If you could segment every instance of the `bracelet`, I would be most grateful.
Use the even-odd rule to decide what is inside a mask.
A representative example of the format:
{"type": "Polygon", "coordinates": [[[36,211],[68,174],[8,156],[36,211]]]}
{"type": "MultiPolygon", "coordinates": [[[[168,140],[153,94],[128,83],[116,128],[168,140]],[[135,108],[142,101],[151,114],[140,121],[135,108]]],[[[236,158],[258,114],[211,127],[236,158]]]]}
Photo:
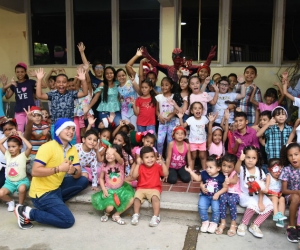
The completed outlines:
{"type": "Polygon", "coordinates": [[[59,169],[59,165],[57,168],[58,172],[57,170],[58,174],[60,172],[59,169]]]}
{"type": "Polygon", "coordinates": [[[55,175],[57,171],[56,170],[56,166],[54,169],[54,170],[55,175]]]}

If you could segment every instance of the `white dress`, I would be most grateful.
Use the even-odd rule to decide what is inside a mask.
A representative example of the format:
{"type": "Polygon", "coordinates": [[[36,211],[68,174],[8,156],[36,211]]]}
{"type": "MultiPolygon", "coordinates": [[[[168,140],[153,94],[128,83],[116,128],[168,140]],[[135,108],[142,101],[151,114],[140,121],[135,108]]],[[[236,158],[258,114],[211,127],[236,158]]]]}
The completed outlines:
{"type": "MultiPolygon", "coordinates": [[[[246,167],[246,175],[244,179],[244,169],[241,165],[240,172],[240,187],[241,191],[240,196],[240,203],[239,201],[240,206],[248,208],[254,210],[256,213],[261,214],[265,214],[268,212],[273,210],[273,205],[271,200],[265,195],[264,194],[263,203],[266,209],[262,212],[260,212],[258,204],[259,196],[260,195],[253,194],[253,196],[249,196],[248,192],[248,188],[246,187],[247,179],[251,174],[249,172],[246,167]]],[[[256,180],[264,180],[266,177],[264,172],[262,170],[262,178],[260,178],[260,172],[258,167],[254,167],[256,168],[255,174],[256,180]]]]}

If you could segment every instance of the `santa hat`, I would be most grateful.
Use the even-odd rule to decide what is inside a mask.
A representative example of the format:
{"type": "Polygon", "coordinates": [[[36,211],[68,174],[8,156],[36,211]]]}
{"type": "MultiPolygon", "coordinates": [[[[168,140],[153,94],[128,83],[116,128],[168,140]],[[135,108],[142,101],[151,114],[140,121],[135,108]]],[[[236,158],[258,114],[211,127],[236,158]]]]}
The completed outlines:
{"type": "Polygon", "coordinates": [[[70,126],[72,126],[76,128],[76,124],[71,120],[67,118],[61,118],[59,119],[58,119],[54,126],[54,138],[58,143],[62,144],[59,138],[59,134],[66,128],[70,126]]]}
{"type": "Polygon", "coordinates": [[[176,128],[175,126],[172,132],[172,135],[173,139],[176,132],[177,131],[181,130],[181,131],[185,132],[184,133],[186,137],[186,131],[184,127],[180,126],[176,126],[176,128]]]}
{"type": "Polygon", "coordinates": [[[20,61],[17,65],[17,68],[19,66],[25,69],[26,71],[27,69],[27,65],[25,63],[21,62],[20,61]]]}
{"type": "Polygon", "coordinates": [[[141,142],[143,135],[141,132],[131,131],[130,132],[130,137],[131,145],[135,146],[139,145],[140,141],[141,142]]]}
{"type": "Polygon", "coordinates": [[[215,49],[216,51],[216,46],[212,47],[206,60],[204,63],[201,63],[197,71],[197,74],[199,74],[199,71],[204,68],[207,69],[209,75],[210,75],[211,69],[210,70],[210,65],[212,60],[215,56],[216,52],[215,49]]]}
{"type": "Polygon", "coordinates": [[[37,114],[42,115],[41,109],[39,107],[33,106],[30,108],[30,110],[33,114],[37,114]]]}

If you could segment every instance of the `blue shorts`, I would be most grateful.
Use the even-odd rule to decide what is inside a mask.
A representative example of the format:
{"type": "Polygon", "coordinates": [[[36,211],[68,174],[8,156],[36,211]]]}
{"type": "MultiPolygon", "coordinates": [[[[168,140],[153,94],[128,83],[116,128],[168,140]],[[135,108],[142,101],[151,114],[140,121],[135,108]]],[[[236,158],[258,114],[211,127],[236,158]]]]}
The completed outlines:
{"type": "Polygon", "coordinates": [[[8,179],[6,179],[4,185],[3,184],[2,188],[5,188],[12,194],[17,191],[18,194],[18,190],[20,186],[24,184],[26,186],[26,190],[28,190],[30,186],[30,182],[28,178],[26,176],[25,178],[19,181],[17,181],[13,182],[8,179]]]}

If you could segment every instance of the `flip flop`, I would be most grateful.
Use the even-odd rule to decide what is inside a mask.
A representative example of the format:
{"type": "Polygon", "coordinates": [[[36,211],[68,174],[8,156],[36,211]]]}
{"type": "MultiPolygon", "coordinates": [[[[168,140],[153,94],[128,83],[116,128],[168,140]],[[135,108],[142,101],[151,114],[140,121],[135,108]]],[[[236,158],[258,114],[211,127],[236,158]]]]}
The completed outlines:
{"type": "Polygon", "coordinates": [[[216,228],[215,234],[219,235],[223,234],[223,232],[226,227],[226,225],[221,223],[217,229],[216,228]],[[220,229],[220,226],[224,226],[223,230],[221,227],[220,229]]]}
{"type": "Polygon", "coordinates": [[[231,224],[230,228],[227,233],[228,236],[231,237],[235,236],[236,235],[237,227],[236,225],[232,224],[231,224]],[[234,230],[231,229],[233,226],[234,230]]]}

